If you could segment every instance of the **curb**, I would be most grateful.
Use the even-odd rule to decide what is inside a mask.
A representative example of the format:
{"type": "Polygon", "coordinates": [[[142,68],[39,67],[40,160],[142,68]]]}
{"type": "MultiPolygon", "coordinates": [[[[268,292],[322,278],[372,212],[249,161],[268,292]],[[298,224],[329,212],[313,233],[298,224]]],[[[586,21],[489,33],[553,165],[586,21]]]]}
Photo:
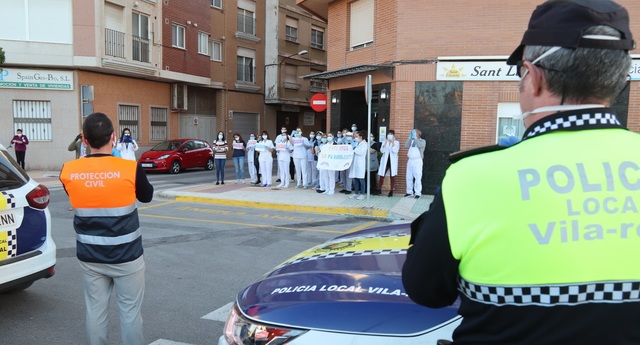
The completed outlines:
{"type": "Polygon", "coordinates": [[[161,191],[156,194],[160,198],[185,202],[193,202],[240,207],[249,207],[285,211],[301,212],[327,214],[340,215],[353,215],[362,217],[366,217],[390,219],[394,219],[396,217],[390,217],[390,211],[371,208],[343,207],[315,206],[294,205],[256,201],[246,201],[207,197],[197,196],[190,196],[170,194],[161,191]]]}

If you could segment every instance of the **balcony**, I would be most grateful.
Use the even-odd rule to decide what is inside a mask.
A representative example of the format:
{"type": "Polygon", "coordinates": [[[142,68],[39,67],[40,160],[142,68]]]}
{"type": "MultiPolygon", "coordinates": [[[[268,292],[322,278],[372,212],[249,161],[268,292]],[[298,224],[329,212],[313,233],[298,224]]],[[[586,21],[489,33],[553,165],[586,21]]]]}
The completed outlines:
{"type": "Polygon", "coordinates": [[[133,60],[143,62],[150,62],[149,57],[149,39],[138,36],[132,35],[132,46],[133,60]]]}
{"type": "Polygon", "coordinates": [[[125,58],[125,35],[124,33],[109,29],[105,29],[105,55],[114,57],[125,58]]]}

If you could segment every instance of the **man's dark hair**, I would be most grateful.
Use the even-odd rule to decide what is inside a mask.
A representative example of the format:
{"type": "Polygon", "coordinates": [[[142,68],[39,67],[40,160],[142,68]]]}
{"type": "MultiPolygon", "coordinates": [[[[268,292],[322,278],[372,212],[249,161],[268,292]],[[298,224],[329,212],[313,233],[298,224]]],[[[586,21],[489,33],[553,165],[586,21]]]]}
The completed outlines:
{"type": "Polygon", "coordinates": [[[111,136],[114,131],[112,121],[103,113],[96,112],[89,115],[85,120],[83,126],[83,131],[84,137],[88,142],[90,147],[97,149],[102,147],[111,142],[111,136]]]}

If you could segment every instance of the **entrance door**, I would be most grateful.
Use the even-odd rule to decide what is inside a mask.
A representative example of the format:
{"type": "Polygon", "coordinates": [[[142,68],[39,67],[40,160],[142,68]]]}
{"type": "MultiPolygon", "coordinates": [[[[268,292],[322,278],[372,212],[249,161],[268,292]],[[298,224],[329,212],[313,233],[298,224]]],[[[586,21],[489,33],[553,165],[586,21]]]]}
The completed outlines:
{"type": "Polygon", "coordinates": [[[273,135],[274,138],[279,134],[282,127],[287,127],[289,135],[295,128],[299,126],[298,120],[299,114],[294,112],[285,112],[279,111],[277,115],[276,131],[273,135]]]}

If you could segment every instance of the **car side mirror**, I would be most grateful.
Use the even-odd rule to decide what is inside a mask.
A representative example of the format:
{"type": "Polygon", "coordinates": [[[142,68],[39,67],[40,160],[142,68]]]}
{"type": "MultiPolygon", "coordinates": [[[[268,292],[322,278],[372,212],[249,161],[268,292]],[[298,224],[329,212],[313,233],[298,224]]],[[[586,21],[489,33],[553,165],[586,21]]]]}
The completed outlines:
{"type": "Polygon", "coordinates": [[[185,153],[187,150],[187,148],[183,148],[179,151],[182,153],[185,153]]]}

